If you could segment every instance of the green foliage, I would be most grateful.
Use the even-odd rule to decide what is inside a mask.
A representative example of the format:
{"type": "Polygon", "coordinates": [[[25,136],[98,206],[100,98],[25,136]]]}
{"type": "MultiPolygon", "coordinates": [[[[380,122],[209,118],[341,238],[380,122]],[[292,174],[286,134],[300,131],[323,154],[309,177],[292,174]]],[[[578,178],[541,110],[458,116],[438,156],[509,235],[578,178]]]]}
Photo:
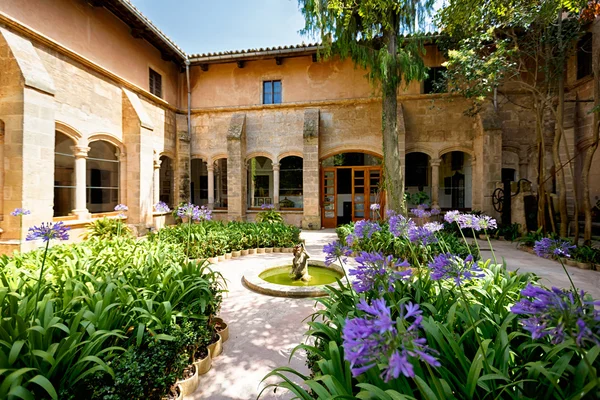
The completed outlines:
{"type": "MultiPolygon", "coordinates": [[[[156,382],[146,388],[143,397],[160,398],[174,381],[174,377],[179,371],[172,358],[158,359],[156,354],[175,351],[166,343],[178,340],[173,330],[185,314],[188,319],[205,320],[220,307],[223,284],[221,276],[209,269],[207,265],[187,262],[180,246],[121,237],[115,241],[94,238],[80,244],[50,247],[47,258],[44,279],[39,283],[37,279],[43,251],[0,257],[0,374],[6,384],[0,385],[0,398],[81,398],[92,380],[99,379],[110,386],[129,385],[131,380],[140,378],[131,374],[130,367],[116,368],[125,364],[147,365],[163,362],[172,373],[147,377],[146,385],[150,379],[156,382]],[[40,298],[35,316],[34,294],[40,284],[40,298]]],[[[117,398],[132,398],[126,395],[117,398]]]]}
{"type": "Polygon", "coordinates": [[[104,239],[112,239],[120,236],[131,237],[132,235],[131,229],[125,224],[124,224],[120,218],[110,218],[105,217],[91,221],[86,228],[86,232],[84,238],[86,240],[93,238],[104,239]]]}
{"type": "Polygon", "coordinates": [[[505,225],[500,227],[497,232],[497,236],[509,241],[514,241],[520,237],[521,236],[520,231],[520,224],[516,223],[512,223],[511,225],[505,225]]]}
{"type": "Polygon", "coordinates": [[[418,205],[425,204],[429,201],[429,197],[424,191],[421,191],[411,194],[407,192],[405,194],[405,198],[406,202],[413,205],[418,205]]]}
{"type": "Polygon", "coordinates": [[[532,231],[528,232],[522,237],[517,239],[517,242],[521,243],[523,246],[532,247],[534,246],[535,242],[541,240],[544,236],[543,232],[541,227],[536,231],[532,231]]]}
{"type": "Polygon", "coordinates": [[[261,222],[257,223],[243,222],[232,222],[226,223],[215,221],[206,221],[199,224],[181,225],[163,228],[159,233],[152,235],[151,240],[157,240],[160,234],[160,240],[175,245],[186,246],[188,242],[188,232],[190,240],[187,250],[190,258],[202,258],[213,257],[233,251],[262,247],[292,247],[300,241],[300,231],[298,227],[275,222],[261,222]]]}
{"type": "Polygon", "coordinates": [[[257,214],[256,219],[257,222],[274,223],[280,223],[280,224],[284,223],[283,219],[280,213],[277,211],[273,209],[266,209],[262,211],[261,211],[257,214]]]}

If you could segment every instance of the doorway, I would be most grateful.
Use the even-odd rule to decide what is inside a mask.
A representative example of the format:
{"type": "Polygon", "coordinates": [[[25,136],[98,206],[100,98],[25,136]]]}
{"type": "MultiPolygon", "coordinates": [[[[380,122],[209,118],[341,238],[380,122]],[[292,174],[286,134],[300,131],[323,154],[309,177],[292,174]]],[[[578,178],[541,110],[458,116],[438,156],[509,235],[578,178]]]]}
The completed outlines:
{"type": "Polygon", "coordinates": [[[380,157],[364,153],[343,153],[327,158],[322,162],[321,181],[321,206],[322,226],[326,228],[334,228],[342,224],[363,219],[379,219],[383,212],[383,193],[381,189],[382,168],[380,157]],[[379,204],[380,209],[375,211],[370,210],[371,204],[379,204]]]}

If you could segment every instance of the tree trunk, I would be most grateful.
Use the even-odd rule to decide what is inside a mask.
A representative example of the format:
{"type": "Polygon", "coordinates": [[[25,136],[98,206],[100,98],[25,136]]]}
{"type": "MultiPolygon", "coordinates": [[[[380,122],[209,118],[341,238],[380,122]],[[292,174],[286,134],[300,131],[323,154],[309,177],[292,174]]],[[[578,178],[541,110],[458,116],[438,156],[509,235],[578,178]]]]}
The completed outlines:
{"type": "Polygon", "coordinates": [[[538,156],[538,213],[537,217],[538,221],[538,227],[542,228],[544,233],[546,233],[546,205],[545,182],[545,149],[543,137],[543,110],[540,110],[540,104],[536,101],[534,104],[536,115],[536,132],[538,156]]]}
{"type": "Polygon", "coordinates": [[[398,130],[397,121],[397,106],[398,76],[397,65],[395,59],[397,52],[397,39],[396,32],[392,30],[386,30],[383,35],[389,54],[393,56],[393,60],[388,67],[388,73],[387,78],[382,83],[382,126],[383,150],[386,188],[388,192],[388,209],[398,212],[405,213],[404,190],[404,183],[399,148],[398,130]]]}
{"type": "Polygon", "coordinates": [[[559,233],[561,237],[567,237],[568,233],[568,225],[567,196],[564,170],[560,155],[560,147],[564,122],[564,78],[563,74],[560,74],[558,80],[558,96],[557,113],[555,133],[552,149],[553,160],[555,169],[555,175],[559,199],[560,229],[559,233]]]}
{"type": "Polygon", "coordinates": [[[600,106],[600,54],[595,55],[593,74],[594,96],[594,109],[596,110],[593,115],[592,136],[592,142],[585,152],[582,169],[583,206],[585,217],[584,240],[584,244],[588,245],[591,243],[592,223],[592,219],[589,184],[589,174],[594,154],[597,148],[600,135],[600,116],[597,110],[600,106]]]}

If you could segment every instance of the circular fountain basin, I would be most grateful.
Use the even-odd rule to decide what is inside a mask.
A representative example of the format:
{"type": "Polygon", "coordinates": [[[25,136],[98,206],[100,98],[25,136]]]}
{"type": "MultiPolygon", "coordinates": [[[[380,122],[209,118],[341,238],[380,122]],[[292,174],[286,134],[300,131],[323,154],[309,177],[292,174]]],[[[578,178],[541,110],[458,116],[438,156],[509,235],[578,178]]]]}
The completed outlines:
{"type": "Polygon", "coordinates": [[[328,295],[325,289],[325,285],[337,286],[336,279],[344,280],[344,271],[340,266],[333,264],[327,267],[323,261],[312,260],[308,264],[308,269],[311,279],[308,283],[300,280],[294,280],[289,276],[293,266],[288,262],[285,262],[262,268],[256,268],[245,272],[243,279],[245,284],[252,290],[262,294],[284,297],[319,297],[328,295]]]}

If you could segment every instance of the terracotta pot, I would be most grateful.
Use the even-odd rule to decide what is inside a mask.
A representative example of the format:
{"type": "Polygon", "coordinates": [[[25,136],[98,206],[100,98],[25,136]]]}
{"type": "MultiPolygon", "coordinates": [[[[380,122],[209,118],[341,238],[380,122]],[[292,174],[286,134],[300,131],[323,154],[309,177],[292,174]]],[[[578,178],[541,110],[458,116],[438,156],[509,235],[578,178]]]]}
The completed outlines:
{"type": "Polygon", "coordinates": [[[265,248],[257,248],[256,251],[257,254],[264,254],[265,252],[265,248]]]}
{"type": "Polygon", "coordinates": [[[221,262],[225,260],[225,256],[223,255],[218,255],[220,256],[216,256],[218,257],[218,261],[221,262]]]}
{"type": "Polygon", "coordinates": [[[258,249],[254,249],[254,248],[252,249],[248,249],[247,251],[249,255],[253,255],[256,254],[256,250],[258,249]]]}
{"type": "Polygon", "coordinates": [[[591,269],[591,263],[583,262],[579,262],[578,260],[577,265],[577,267],[584,270],[588,270],[591,269]]]}
{"type": "Polygon", "coordinates": [[[214,264],[218,263],[218,257],[209,257],[211,258],[207,258],[207,261],[212,264],[214,264]]]}
{"type": "Polygon", "coordinates": [[[194,364],[196,366],[196,370],[198,374],[199,375],[203,375],[207,373],[210,369],[212,365],[212,358],[209,350],[208,349],[208,353],[206,357],[202,359],[196,361],[194,364]]]}
{"type": "Polygon", "coordinates": [[[566,258],[566,264],[573,267],[578,267],[578,265],[577,261],[574,260],[570,258],[566,258]]]}
{"type": "Polygon", "coordinates": [[[241,251],[232,251],[231,254],[232,258],[237,258],[241,256],[241,251]]]}
{"type": "Polygon", "coordinates": [[[199,376],[197,370],[194,365],[194,374],[190,377],[186,379],[182,380],[178,380],[177,383],[179,385],[183,397],[190,395],[195,392],[199,385],[199,376]]]}
{"type": "Polygon", "coordinates": [[[224,343],[228,340],[229,336],[229,328],[228,324],[224,322],[222,318],[216,316],[213,320],[214,322],[218,322],[221,326],[225,326],[221,330],[217,330],[217,333],[221,336],[222,340],[223,344],[224,343]]]}
{"type": "Polygon", "coordinates": [[[273,250],[274,253],[280,253],[282,252],[282,248],[278,247],[274,247],[273,250]]]}
{"type": "Polygon", "coordinates": [[[284,248],[284,253],[293,253],[293,247],[289,247],[291,248],[284,248]]]}
{"type": "Polygon", "coordinates": [[[273,248],[271,247],[266,248],[264,249],[265,251],[265,253],[273,253],[273,248]]]}
{"type": "Polygon", "coordinates": [[[218,341],[207,346],[210,352],[212,358],[216,358],[217,357],[221,354],[223,349],[222,346],[222,338],[218,333],[218,341]]]}
{"type": "Polygon", "coordinates": [[[228,260],[232,258],[232,253],[226,253],[224,256],[226,260],[228,260]]]}
{"type": "Polygon", "coordinates": [[[249,250],[248,249],[244,249],[240,251],[240,255],[243,256],[245,256],[249,254],[249,250]]]}

